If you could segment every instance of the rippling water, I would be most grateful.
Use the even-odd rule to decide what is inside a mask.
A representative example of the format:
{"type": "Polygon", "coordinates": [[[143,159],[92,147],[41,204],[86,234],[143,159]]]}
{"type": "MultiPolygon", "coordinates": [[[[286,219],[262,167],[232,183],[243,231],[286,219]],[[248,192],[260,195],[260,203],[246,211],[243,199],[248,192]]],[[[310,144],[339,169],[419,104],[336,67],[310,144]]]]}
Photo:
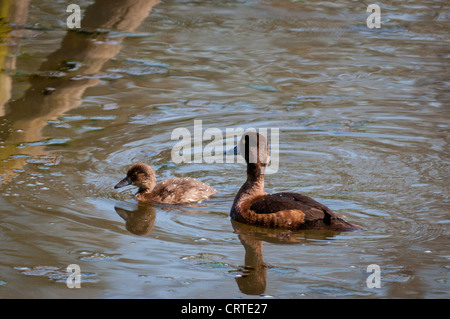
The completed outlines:
{"type": "Polygon", "coordinates": [[[368,29],[366,6],[354,1],[159,1],[154,0],[80,1],[83,32],[66,30],[66,1],[0,1],[7,23],[0,19],[0,61],[2,65],[0,103],[0,187],[1,231],[0,296],[6,298],[122,298],[336,298],[450,298],[449,205],[449,11],[447,1],[391,1],[381,4],[381,29],[368,29]],[[173,130],[184,127],[194,134],[194,120],[202,120],[203,131],[209,128],[279,128],[279,172],[266,176],[266,191],[298,191],[315,198],[366,230],[349,233],[306,232],[296,233],[264,230],[230,222],[229,212],[234,196],[246,177],[243,163],[174,163],[171,158],[173,130]],[[116,190],[112,188],[124,175],[129,164],[138,160],[152,164],[158,177],[193,176],[213,185],[220,193],[208,201],[187,207],[138,205],[132,198],[134,189],[116,190]],[[78,264],[81,269],[81,289],[67,289],[67,265],[78,264]],[[381,271],[381,288],[366,287],[369,264],[379,264],[381,271]]]}

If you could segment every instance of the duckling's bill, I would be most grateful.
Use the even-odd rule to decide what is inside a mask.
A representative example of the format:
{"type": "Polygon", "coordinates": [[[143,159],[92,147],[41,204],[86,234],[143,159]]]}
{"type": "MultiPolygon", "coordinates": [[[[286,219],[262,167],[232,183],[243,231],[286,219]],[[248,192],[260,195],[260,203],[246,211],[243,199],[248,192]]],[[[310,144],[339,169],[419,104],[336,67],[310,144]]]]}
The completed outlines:
{"type": "Polygon", "coordinates": [[[115,189],[130,185],[132,184],[132,182],[129,178],[128,176],[127,176],[114,186],[115,189]]]}

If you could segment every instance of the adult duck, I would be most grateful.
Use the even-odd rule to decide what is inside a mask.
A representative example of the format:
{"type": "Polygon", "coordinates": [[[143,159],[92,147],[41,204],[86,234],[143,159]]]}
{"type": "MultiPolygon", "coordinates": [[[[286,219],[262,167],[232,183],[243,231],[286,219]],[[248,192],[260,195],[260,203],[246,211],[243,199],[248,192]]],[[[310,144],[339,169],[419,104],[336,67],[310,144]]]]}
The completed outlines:
{"type": "Polygon", "coordinates": [[[362,229],[361,226],[351,224],[346,221],[339,215],[331,211],[329,208],[309,197],[298,193],[288,192],[269,194],[264,191],[264,177],[266,168],[269,162],[269,145],[266,138],[261,134],[254,132],[248,132],[243,135],[239,143],[238,147],[240,154],[244,157],[247,164],[247,179],[238,192],[234,200],[231,210],[230,215],[232,219],[243,223],[270,228],[280,228],[293,230],[308,229],[323,229],[339,231],[349,231],[362,229]]]}

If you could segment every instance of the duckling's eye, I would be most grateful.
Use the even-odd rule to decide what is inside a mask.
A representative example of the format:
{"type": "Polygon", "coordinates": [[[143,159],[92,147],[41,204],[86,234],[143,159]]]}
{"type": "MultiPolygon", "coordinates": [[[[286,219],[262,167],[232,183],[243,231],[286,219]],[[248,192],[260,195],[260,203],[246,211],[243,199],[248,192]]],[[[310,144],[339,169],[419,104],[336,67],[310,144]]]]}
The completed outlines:
{"type": "Polygon", "coordinates": [[[135,171],[131,173],[129,177],[134,180],[137,178],[138,173],[135,171]]]}

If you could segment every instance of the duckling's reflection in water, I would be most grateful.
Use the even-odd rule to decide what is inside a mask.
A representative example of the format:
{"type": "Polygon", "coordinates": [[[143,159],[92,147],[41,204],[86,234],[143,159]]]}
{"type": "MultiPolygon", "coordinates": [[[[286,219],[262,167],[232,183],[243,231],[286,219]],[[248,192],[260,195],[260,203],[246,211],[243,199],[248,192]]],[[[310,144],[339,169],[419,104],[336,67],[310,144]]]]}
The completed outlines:
{"type": "Polygon", "coordinates": [[[117,206],[114,207],[118,215],[124,219],[126,223],[125,226],[127,230],[133,234],[140,236],[148,235],[152,231],[156,217],[156,212],[152,206],[143,204],[138,204],[135,210],[130,210],[117,206]]]}
{"type": "Polygon", "coordinates": [[[266,269],[269,268],[264,262],[262,249],[263,245],[263,241],[280,244],[295,244],[304,243],[310,240],[325,240],[330,238],[339,234],[339,232],[330,230],[311,230],[295,231],[276,229],[271,229],[245,224],[232,220],[231,221],[234,231],[238,236],[245,250],[245,269],[242,276],[236,277],[236,281],[241,292],[250,295],[259,295],[264,293],[266,288],[266,269]]]}

